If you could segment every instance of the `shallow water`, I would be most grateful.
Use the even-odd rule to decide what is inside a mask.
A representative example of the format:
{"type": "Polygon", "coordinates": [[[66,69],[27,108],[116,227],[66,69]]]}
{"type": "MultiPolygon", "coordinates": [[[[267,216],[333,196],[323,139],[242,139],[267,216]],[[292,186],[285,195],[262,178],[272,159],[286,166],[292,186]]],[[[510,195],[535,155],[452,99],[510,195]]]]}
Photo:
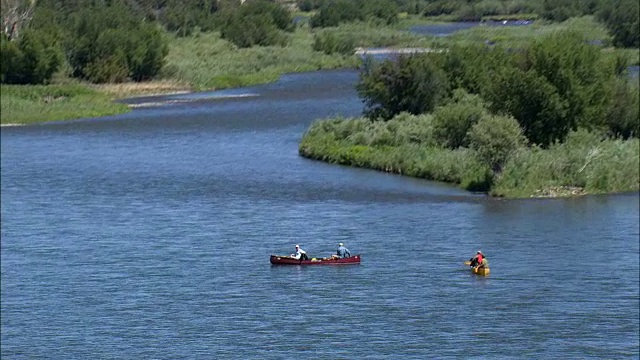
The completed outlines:
{"type": "Polygon", "coordinates": [[[253,94],[249,97],[225,98],[230,92],[181,95],[132,100],[137,103],[161,102],[166,105],[137,109],[123,116],[2,129],[1,186],[1,358],[199,358],[272,359],[309,357],[317,359],[388,358],[639,358],[639,197],[637,193],[569,199],[499,200],[468,193],[448,185],[307,160],[296,155],[299,138],[314,119],[337,115],[354,116],[363,108],[352,86],[358,75],[350,70],[288,75],[277,83],[239,90],[230,95],[253,94]],[[364,258],[361,265],[337,267],[270,266],[269,254],[289,254],[298,243],[313,257],[331,254],[339,241],[364,258]],[[490,277],[474,276],[461,264],[480,248],[492,264],[490,277]]]}
{"type": "Polygon", "coordinates": [[[416,25],[411,27],[410,31],[418,34],[439,37],[446,37],[458,31],[473,28],[479,26],[489,26],[502,27],[506,26],[510,27],[517,26],[525,26],[532,25],[534,21],[524,20],[511,20],[507,21],[472,22],[452,22],[423,25],[416,25]]]}

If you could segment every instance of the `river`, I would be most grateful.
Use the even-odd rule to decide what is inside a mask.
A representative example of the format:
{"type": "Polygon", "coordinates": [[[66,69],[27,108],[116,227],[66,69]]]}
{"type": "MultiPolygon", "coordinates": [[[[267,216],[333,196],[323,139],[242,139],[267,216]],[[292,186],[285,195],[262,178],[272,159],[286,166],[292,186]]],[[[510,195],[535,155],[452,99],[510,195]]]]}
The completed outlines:
{"type": "Polygon", "coordinates": [[[503,200],[468,193],[449,185],[307,160],[297,155],[297,145],[305,129],[316,118],[358,115],[363,108],[352,86],[357,76],[353,71],[327,71],[284,76],[278,83],[244,89],[133,100],[140,106],[126,115],[2,129],[1,186],[1,355],[3,359],[44,358],[174,359],[179,358],[251,359],[313,358],[317,359],[536,358],[639,358],[639,198],[638,193],[565,199],[503,200]],[[270,266],[269,254],[290,254],[298,243],[313,257],[332,254],[338,241],[363,258],[361,265],[338,267],[270,266]],[[492,273],[488,278],[473,275],[462,264],[479,248],[489,257],[492,273]]]}

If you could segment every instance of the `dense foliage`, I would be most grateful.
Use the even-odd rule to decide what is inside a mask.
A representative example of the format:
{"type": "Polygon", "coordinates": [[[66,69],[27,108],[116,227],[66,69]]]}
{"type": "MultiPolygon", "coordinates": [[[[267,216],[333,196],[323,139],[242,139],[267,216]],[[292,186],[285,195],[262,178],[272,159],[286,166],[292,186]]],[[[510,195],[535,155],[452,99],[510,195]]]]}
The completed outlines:
{"type": "Polygon", "coordinates": [[[311,27],[333,27],[345,22],[376,20],[388,24],[395,23],[398,19],[398,8],[396,4],[393,0],[324,0],[320,5],[318,11],[310,20],[311,27]]]}
{"type": "Polygon", "coordinates": [[[74,76],[87,79],[95,83],[112,82],[121,82],[130,79],[137,81],[149,79],[159,72],[164,63],[164,58],[168,51],[166,41],[156,24],[147,22],[141,22],[129,13],[125,7],[117,6],[83,10],[76,14],[70,33],[71,40],[67,45],[69,61],[74,76]]]}
{"type": "Polygon", "coordinates": [[[517,49],[488,46],[451,47],[445,54],[435,52],[409,55],[385,61],[369,61],[362,69],[357,88],[366,105],[365,118],[345,120],[339,119],[317,122],[305,133],[299,149],[301,155],[330,162],[365,167],[435,180],[458,183],[465,189],[488,192],[500,196],[547,196],[637,190],[639,186],[638,136],[640,127],[638,82],[630,80],[622,69],[623,58],[604,56],[600,49],[588,43],[583,36],[571,31],[561,31],[537,38],[517,49]]]}
{"type": "Polygon", "coordinates": [[[12,84],[36,84],[49,82],[54,73],[62,62],[62,54],[61,49],[55,38],[49,34],[43,31],[26,29],[17,41],[10,41],[5,34],[0,34],[0,55],[2,59],[0,63],[0,82],[12,84]]]}
{"type": "MultiPolygon", "coordinates": [[[[286,45],[292,40],[288,33],[295,26],[289,9],[279,0],[111,0],[104,1],[86,0],[16,0],[4,3],[1,13],[3,24],[0,54],[4,60],[1,68],[0,81],[7,83],[48,83],[57,71],[94,82],[114,82],[146,80],[155,77],[163,66],[167,45],[166,31],[182,37],[213,31],[219,32],[223,38],[241,48],[257,46],[286,45]]],[[[481,20],[489,18],[543,18],[560,22],[571,16],[594,15],[608,27],[614,46],[639,47],[638,1],[634,0],[540,0],[536,1],[518,0],[298,0],[297,5],[303,11],[315,11],[309,22],[312,28],[330,28],[347,23],[362,23],[377,27],[395,23],[401,12],[434,16],[444,16],[442,20],[481,20]]],[[[352,55],[354,47],[367,45],[377,41],[362,41],[351,34],[334,30],[314,33],[313,49],[328,54],[352,55]]],[[[452,88],[462,86],[474,93],[489,73],[480,70],[483,75],[469,76],[478,66],[487,68],[481,61],[470,61],[463,64],[449,63],[465,76],[448,76],[454,81],[452,88]]],[[[569,95],[571,103],[567,105],[568,117],[580,101],[569,95]]],[[[531,73],[526,76],[545,76],[531,73]]],[[[527,74],[528,69],[519,69],[527,74]]]]}
{"type": "Polygon", "coordinates": [[[428,112],[434,109],[446,95],[448,88],[447,77],[440,67],[434,62],[434,58],[425,56],[400,56],[397,61],[386,61],[381,63],[369,60],[365,63],[356,88],[366,105],[365,112],[370,118],[381,118],[387,120],[402,112],[417,114],[428,112]]]}
{"type": "Polygon", "coordinates": [[[609,0],[603,2],[603,5],[597,14],[599,19],[603,21],[609,29],[613,36],[613,42],[615,46],[626,47],[632,47],[636,48],[640,47],[640,3],[636,0],[609,0]]]}
{"type": "Polygon", "coordinates": [[[109,4],[101,3],[95,5],[91,2],[51,1],[45,0],[37,6],[29,28],[23,31],[19,38],[8,43],[5,36],[0,52],[3,59],[2,74],[2,81],[6,83],[27,83],[36,84],[48,82],[61,65],[69,66],[69,75],[97,83],[147,80],[156,75],[164,64],[164,58],[167,53],[167,41],[157,23],[143,20],[124,3],[114,1],[109,4]]]}
{"type": "Polygon", "coordinates": [[[519,126],[513,118],[492,115],[484,117],[472,128],[470,146],[448,149],[441,146],[433,136],[433,115],[411,115],[403,113],[386,122],[372,122],[366,118],[350,119],[332,119],[315,122],[305,133],[299,147],[299,153],[303,156],[329,162],[368,168],[410,176],[459,184],[462,188],[472,191],[484,191],[496,196],[521,197],[554,196],[609,192],[638,191],[640,174],[640,140],[636,138],[625,140],[610,138],[597,131],[578,130],[570,132],[564,143],[556,143],[545,149],[535,146],[525,146],[519,126]]]}
{"type": "MultiPolygon", "coordinates": [[[[437,54],[421,54],[380,63],[372,63],[361,72],[361,79],[357,87],[367,106],[366,115],[372,118],[390,118],[403,111],[418,114],[430,111],[449,93],[450,86],[461,88],[484,99],[492,113],[512,116],[517,120],[529,142],[545,147],[565,138],[570,131],[580,128],[608,130],[611,134],[627,137],[638,135],[637,97],[634,89],[619,82],[614,66],[603,58],[599,49],[588,44],[581,36],[571,32],[565,32],[543,37],[517,52],[488,47],[453,48],[443,57],[437,54]]],[[[436,110],[436,119],[447,119],[437,122],[437,133],[447,134],[446,146],[454,147],[466,145],[465,133],[481,114],[481,109],[475,110],[464,102],[453,101],[446,110],[436,110]]]]}
{"type": "Polygon", "coordinates": [[[285,45],[287,40],[282,31],[292,31],[294,28],[290,12],[277,4],[263,0],[253,0],[236,9],[229,10],[221,13],[221,33],[222,37],[230,41],[239,47],[251,47],[255,45],[263,46],[276,45],[285,45]]]}

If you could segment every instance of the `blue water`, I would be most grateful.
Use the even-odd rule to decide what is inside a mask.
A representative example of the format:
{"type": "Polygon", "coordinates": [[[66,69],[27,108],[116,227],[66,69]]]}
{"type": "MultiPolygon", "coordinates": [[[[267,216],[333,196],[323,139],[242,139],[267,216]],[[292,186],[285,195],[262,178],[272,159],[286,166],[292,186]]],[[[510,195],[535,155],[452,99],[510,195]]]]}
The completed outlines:
{"type": "Polygon", "coordinates": [[[511,20],[507,21],[499,21],[477,22],[456,22],[440,23],[425,25],[416,25],[411,27],[410,31],[417,34],[439,37],[446,37],[458,31],[473,28],[479,26],[494,26],[501,27],[506,26],[510,27],[515,26],[525,26],[532,25],[534,21],[524,20],[511,20]]]}
{"type": "MultiPolygon", "coordinates": [[[[565,199],[502,200],[471,194],[448,185],[307,160],[296,155],[299,138],[314,119],[338,115],[358,115],[363,108],[352,86],[358,75],[348,70],[289,75],[277,83],[245,89],[256,96],[232,99],[198,94],[159,107],[139,108],[126,115],[62,123],[1,129],[1,358],[6,359],[174,359],[178,358],[255,359],[312,358],[316,359],[535,358],[639,358],[640,209],[638,193],[565,199]],[[361,265],[334,267],[270,266],[269,254],[289,254],[298,243],[313,257],[332,254],[338,241],[363,258],[361,265]],[[474,276],[461,264],[480,248],[492,264],[490,277],[474,276]]],[[[164,103],[176,97],[161,97],[153,100],[164,103]]]]}

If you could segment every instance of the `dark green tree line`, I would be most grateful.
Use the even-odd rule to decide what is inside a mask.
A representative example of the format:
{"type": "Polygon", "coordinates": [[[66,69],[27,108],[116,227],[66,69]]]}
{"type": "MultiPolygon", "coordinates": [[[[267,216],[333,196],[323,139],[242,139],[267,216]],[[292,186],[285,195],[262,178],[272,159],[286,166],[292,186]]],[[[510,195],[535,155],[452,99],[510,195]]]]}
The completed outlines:
{"type": "Polygon", "coordinates": [[[239,47],[250,47],[256,45],[260,46],[279,45],[286,45],[287,38],[284,32],[290,32],[295,28],[289,11],[278,4],[264,0],[249,0],[240,7],[220,12],[221,23],[220,28],[222,37],[230,41],[239,47]]]}
{"type": "Polygon", "coordinates": [[[90,9],[86,9],[75,14],[69,30],[69,40],[66,45],[69,62],[74,76],[86,79],[95,82],[119,82],[131,79],[136,81],[147,80],[156,75],[164,63],[164,59],[168,51],[167,42],[157,24],[150,21],[142,21],[137,17],[131,14],[125,6],[114,5],[90,9]]]}
{"type": "Polygon", "coordinates": [[[360,75],[360,79],[356,86],[357,91],[365,104],[365,114],[372,119],[382,119],[387,120],[402,112],[407,112],[413,114],[418,114],[432,111],[446,96],[448,89],[448,82],[446,74],[437,63],[433,56],[426,55],[406,56],[400,56],[397,61],[385,61],[381,63],[371,60],[366,62],[360,75]]]}
{"type": "Polygon", "coordinates": [[[610,0],[604,2],[596,17],[601,20],[607,27],[613,36],[613,42],[615,46],[624,47],[631,47],[636,48],[640,47],[640,6],[638,0],[610,0]]]}
{"type": "Polygon", "coordinates": [[[515,118],[529,142],[545,147],[564,140],[570,131],[582,128],[608,131],[610,135],[623,137],[638,136],[639,123],[637,87],[629,86],[627,81],[620,80],[613,64],[603,58],[599,49],[590,45],[578,34],[566,32],[545,37],[518,51],[484,47],[453,48],[446,54],[420,54],[398,60],[371,64],[363,70],[357,88],[367,107],[365,114],[373,119],[388,119],[404,111],[416,114],[432,111],[435,106],[445,104],[434,112],[434,133],[443,145],[453,148],[468,145],[467,131],[483,117],[483,107],[460,96],[448,98],[451,89],[460,88],[483,99],[490,113],[515,118]]]}
{"type": "Polygon", "coordinates": [[[310,20],[311,27],[329,27],[338,26],[339,24],[357,21],[370,21],[368,20],[380,21],[386,24],[391,24],[397,22],[399,10],[397,4],[392,0],[325,0],[320,6],[318,11],[310,20]]]}

